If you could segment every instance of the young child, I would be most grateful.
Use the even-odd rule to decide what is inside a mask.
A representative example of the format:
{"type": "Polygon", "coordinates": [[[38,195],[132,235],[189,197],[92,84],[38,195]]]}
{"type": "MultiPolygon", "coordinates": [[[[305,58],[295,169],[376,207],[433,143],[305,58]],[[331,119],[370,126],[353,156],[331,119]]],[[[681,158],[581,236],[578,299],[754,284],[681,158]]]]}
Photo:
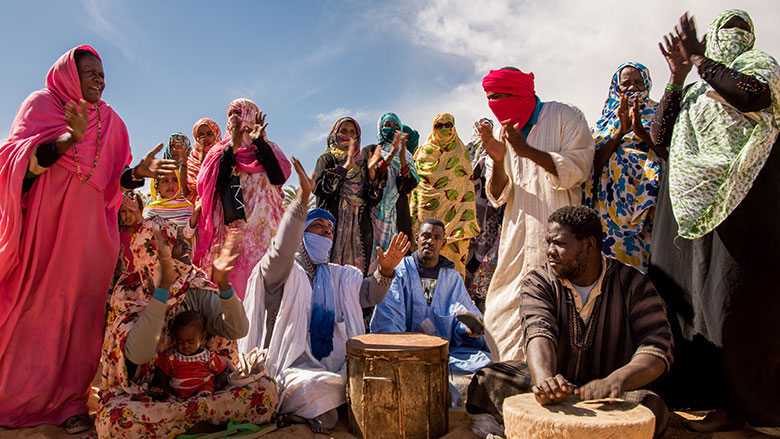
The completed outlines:
{"type": "Polygon", "coordinates": [[[204,316],[194,311],[185,311],[176,316],[173,324],[172,333],[175,338],[175,348],[161,353],[155,363],[155,374],[148,393],[155,399],[165,399],[170,393],[181,399],[186,399],[196,396],[208,396],[227,386],[229,370],[225,362],[215,354],[202,346],[206,336],[204,316]]]}

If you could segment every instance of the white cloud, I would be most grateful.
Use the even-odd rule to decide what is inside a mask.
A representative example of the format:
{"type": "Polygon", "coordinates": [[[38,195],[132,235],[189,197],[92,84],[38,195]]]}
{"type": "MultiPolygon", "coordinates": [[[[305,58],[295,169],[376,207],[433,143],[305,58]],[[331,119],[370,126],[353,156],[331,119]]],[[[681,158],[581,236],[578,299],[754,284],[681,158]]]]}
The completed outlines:
{"type": "Polygon", "coordinates": [[[361,119],[371,117],[372,113],[366,108],[360,109],[350,109],[342,107],[338,107],[327,112],[319,113],[314,116],[316,123],[315,127],[303,133],[298,143],[293,149],[297,154],[309,148],[313,145],[325,145],[326,138],[333,126],[334,121],[345,115],[349,115],[356,119],[361,119]]]}
{"type": "Polygon", "coordinates": [[[121,10],[121,2],[114,0],[81,0],[82,4],[87,14],[87,19],[83,21],[86,26],[106,40],[113,44],[120,49],[124,56],[131,61],[135,60],[135,56],[132,49],[133,45],[131,41],[136,38],[130,36],[127,29],[128,22],[118,23],[116,19],[124,16],[121,10]]]}
{"type": "MultiPolygon", "coordinates": [[[[700,2],[689,0],[657,0],[653,2],[629,2],[622,0],[604,0],[597,2],[570,0],[535,1],[499,0],[433,0],[423,3],[407,0],[401,7],[412,20],[404,21],[393,19],[385,20],[413,44],[463,58],[472,63],[475,73],[447,93],[434,96],[424,91],[409,94],[397,107],[404,121],[418,129],[423,137],[429,132],[432,116],[442,111],[451,111],[458,121],[459,133],[464,140],[470,136],[470,123],[485,115],[491,116],[481,86],[481,79],[489,69],[512,65],[535,74],[536,91],[543,100],[557,100],[574,104],[584,111],[590,124],[596,121],[601,110],[614,69],[624,61],[635,60],[649,66],[655,84],[652,96],[659,99],[670,73],[656,45],[664,34],[670,32],[681,14],[687,9],[696,16],[700,35],[705,31],[708,23],[720,12],[735,5],[727,0],[700,2]]],[[[780,16],[776,2],[745,0],[738,5],[750,13],[755,23],[758,48],[780,57],[780,29],[775,24],[780,16]]],[[[688,81],[698,79],[696,73],[692,71],[688,81]]]]}

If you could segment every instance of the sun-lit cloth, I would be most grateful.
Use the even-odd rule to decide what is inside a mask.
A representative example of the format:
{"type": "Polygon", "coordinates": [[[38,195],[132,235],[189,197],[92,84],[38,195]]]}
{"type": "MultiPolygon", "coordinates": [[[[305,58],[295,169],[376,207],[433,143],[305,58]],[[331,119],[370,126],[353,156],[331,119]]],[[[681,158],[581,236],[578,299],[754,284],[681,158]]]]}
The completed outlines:
{"type": "MultiPolygon", "coordinates": [[[[336,121],[327,139],[327,152],[335,157],[339,166],[343,165],[347,158],[348,149],[344,149],[345,144],[350,140],[340,139],[338,132],[344,122],[350,122],[354,124],[357,134],[354,147],[354,167],[346,172],[338,192],[339,201],[336,216],[337,220],[333,227],[334,241],[330,261],[342,265],[347,264],[355,266],[364,272],[367,266],[364,245],[361,229],[361,217],[365,212],[364,187],[366,177],[364,161],[361,152],[360,144],[361,134],[360,127],[356,120],[350,117],[342,117],[336,121]]],[[[318,205],[327,204],[320,201],[318,195],[318,205]]]]}
{"type": "MultiPolygon", "coordinates": [[[[198,240],[193,259],[197,265],[210,272],[214,254],[220,251],[227,237],[228,229],[236,229],[238,233],[235,250],[241,254],[229,275],[229,279],[237,295],[243,300],[247,280],[253,268],[265,253],[275,233],[282,216],[284,195],[281,185],[274,185],[270,182],[263,166],[258,161],[254,153],[257,148],[246,135],[236,155],[236,165],[234,171],[239,174],[246,218],[242,221],[235,221],[227,227],[224,223],[224,216],[221,201],[215,194],[221,154],[232,143],[232,135],[229,128],[224,139],[212,147],[203,162],[198,177],[197,189],[202,205],[202,209],[198,225],[198,240]]],[[[260,109],[249,99],[236,99],[229,106],[228,111],[235,108],[241,111],[241,126],[248,126],[255,123],[260,109]]],[[[280,148],[266,138],[286,179],[290,175],[291,165],[280,148]]]]}
{"type": "MultiPolygon", "coordinates": [[[[371,215],[374,237],[374,244],[371,250],[371,261],[369,272],[374,271],[378,264],[377,259],[376,247],[387,248],[392,238],[398,231],[398,214],[397,203],[400,197],[407,197],[407,194],[399,193],[397,180],[401,171],[400,154],[406,154],[406,159],[408,170],[415,182],[419,181],[412,154],[404,148],[400,148],[388,165],[386,183],[382,199],[379,204],[371,209],[371,215]]],[[[394,131],[387,129],[383,130],[384,124],[389,121],[394,122],[397,127],[395,131],[402,129],[402,124],[400,119],[395,113],[387,112],[378,121],[378,142],[377,147],[382,149],[382,158],[387,158],[392,151],[394,131]]],[[[403,202],[408,205],[408,200],[403,202]]]]}
{"type": "Polygon", "coordinates": [[[143,215],[145,219],[153,216],[160,216],[174,223],[179,227],[184,228],[189,221],[193,213],[194,206],[183,195],[182,181],[177,170],[175,176],[177,180],[179,188],[174,196],[170,198],[164,198],[157,189],[157,182],[152,183],[150,188],[151,194],[151,202],[144,207],[143,215]]]}
{"type": "Polygon", "coordinates": [[[163,159],[173,159],[173,142],[176,141],[180,142],[185,149],[185,157],[189,157],[188,156],[192,150],[191,143],[187,136],[180,132],[175,132],[170,135],[168,145],[164,148],[163,153],[163,159]]]}
{"type": "MultiPolygon", "coordinates": [[[[646,273],[648,265],[652,227],[661,175],[665,162],[641,139],[631,130],[622,139],[620,145],[608,160],[600,174],[587,181],[584,186],[584,204],[595,209],[599,214],[604,232],[602,252],[646,273]]],[[[599,119],[591,130],[598,150],[613,138],[619,126],[618,110],[620,103],[619,75],[625,67],[633,67],[640,72],[645,88],[642,92],[628,92],[629,105],[633,106],[634,96],[639,98],[639,111],[643,127],[649,132],[652,118],[658,104],[650,99],[649,94],[652,84],[648,68],[639,63],[627,62],[617,68],[611,80],[608,96],[599,119]]]]}
{"type": "Polygon", "coordinates": [[[452,268],[440,267],[431,303],[429,305],[423,291],[423,286],[414,256],[406,256],[395,270],[395,277],[385,300],[375,308],[370,327],[371,333],[414,332],[423,332],[449,339],[449,362],[451,370],[473,372],[491,362],[491,357],[484,337],[472,338],[466,335],[466,326],[456,319],[456,313],[464,311],[483,317],[468,295],[461,274],[452,268]],[[434,330],[426,330],[426,326],[434,330]]]}
{"type": "Polygon", "coordinates": [[[526,142],[537,149],[550,153],[558,174],[554,176],[531,160],[519,157],[512,148],[507,148],[503,166],[509,180],[498,196],[494,197],[489,189],[492,183],[494,161],[487,157],[487,197],[495,207],[505,205],[497,265],[486,297],[485,322],[491,351],[496,361],[522,359],[520,332],[519,297],[518,292],[524,275],[532,269],[546,263],[546,240],[547,219],[552,212],[561,207],[581,203],[581,185],[591,173],[594,150],[594,142],[583,113],[575,107],[557,102],[544,102],[535,124],[530,129],[526,142]]]}
{"type": "Polygon", "coordinates": [[[211,147],[217,144],[221,138],[221,132],[218,124],[213,120],[209,118],[201,118],[193,125],[193,134],[194,144],[187,158],[187,183],[189,190],[189,195],[188,200],[194,204],[198,200],[197,189],[197,179],[201,164],[211,147]],[[214,142],[207,147],[198,141],[197,130],[204,125],[208,126],[214,134],[214,142]]]}
{"type": "Polygon", "coordinates": [[[482,83],[485,93],[499,93],[511,95],[500,99],[489,100],[488,104],[500,123],[506,120],[511,120],[513,124],[525,125],[534,111],[536,104],[536,100],[533,73],[504,69],[492,70],[484,77],[482,83]]]}
{"type": "MultiPolygon", "coordinates": [[[[312,307],[313,288],[305,269],[296,261],[284,285],[281,303],[268,346],[268,372],[278,382],[280,391],[279,413],[290,413],[309,419],[313,418],[346,403],[346,366],[345,359],[346,341],[350,338],[365,332],[361,305],[357,297],[363,281],[362,273],[355,267],[326,264],[334,287],[335,323],[333,328],[332,349],[329,355],[318,360],[313,354],[309,340],[309,324],[312,307]]],[[[261,271],[261,264],[257,264],[249,280],[244,305],[250,324],[249,336],[238,341],[242,352],[263,345],[268,337],[267,330],[268,315],[265,311],[265,284],[261,271]]]]}
{"type": "MultiPolygon", "coordinates": [[[[154,364],[158,356],[174,346],[175,340],[171,330],[171,324],[176,315],[187,309],[185,298],[189,289],[197,289],[218,294],[218,290],[202,270],[174,259],[174,266],[179,275],[170,288],[170,295],[166,303],[165,319],[158,345],[158,354],[148,363],[136,366],[134,375],[129,377],[125,346],[130,332],[142,313],[150,303],[155,286],[154,279],[159,277],[158,249],[154,240],[154,231],[159,230],[168,244],[173,245],[176,238],[176,226],[161,218],[156,217],[139,223],[133,233],[131,247],[136,269],[121,276],[112,294],[106,325],[101,362],[101,389],[96,422],[97,431],[100,438],[175,437],[202,420],[218,424],[233,420],[260,423],[269,421],[277,401],[277,387],[267,376],[247,386],[232,388],[208,397],[197,397],[179,402],[155,402],[145,395],[154,373],[154,364]]],[[[238,359],[235,341],[209,335],[205,344],[208,349],[236,364],[238,359]]]]}
{"type": "Polygon", "coordinates": [[[720,14],[708,27],[705,56],[743,74],[754,76],[769,86],[772,94],[771,104],[767,108],[749,113],[743,113],[729,104],[703,79],[689,87],[683,99],[681,110],[674,128],[670,149],[669,170],[669,191],[673,212],[679,226],[679,235],[688,239],[698,238],[714,230],[743,200],[766,161],[777,138],[780,124],[780,66],[772,56],[762,51],[753,49],[755,39],[752,21],[747,12],[733,9],[720,14]],[[740,17],[750,26],[751,32],[736,28],[722,28],[733,17],[740,17]]]}
{"type": "Polygon", "coordinates": [[[70,416],[87,413],[87,391],[98,364],[105,303],[119,249],[117,214],[121,202],[120,175],[132,158],[126,127],[117,113],[103,101],[88,105],[88,123],[83,137],[37,178],[29,191],[22,195],[22,183],[37,146],[54,141],[68,131],[64,115],[64,105],[83,98],[73,52],[79,49],[96,53],[90,46],[81,46],[64,53],[54,64],[46,77],[46,88],[30,94],[19,107],[7,140],[0,148],[0,396],[0,426],[23,427],[47,423],[60,424],[70,416]],[[91,177],[83,184],[78,176],[77,162],[84,180],[91,173],[97,155],[97,162],[91,177]],[[100,148],[98,153],[98,131],[100,135],[100,148]]]}
{"type": "Polygon", "coordinates": [[[411,193],[409,202],[412,221],[412,232],[415,237],[422,221],[428,218],[437,218],[445,224],[445,235],[447,242],[440,253],[455,264],[455,269],[465,278],[465,265],[471,238],[477,236],[480,230],[476,218],[476,207],[471,162],[469,152],[459,137],[454,125],[454,117],[448,113],[440,113],[434,118],[432,131],[425,144],[417,149],[414,156],[419,182],[418,186],[411,193]],[[453,123],[452,128],[435,129],[436,123],[453,123]]]}

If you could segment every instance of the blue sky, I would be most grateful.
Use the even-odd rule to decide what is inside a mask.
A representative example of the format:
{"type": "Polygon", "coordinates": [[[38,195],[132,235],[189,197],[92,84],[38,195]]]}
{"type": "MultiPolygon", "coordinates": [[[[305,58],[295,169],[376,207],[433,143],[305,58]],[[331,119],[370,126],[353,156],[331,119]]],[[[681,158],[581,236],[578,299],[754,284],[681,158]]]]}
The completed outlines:
{"type": "MultiPolygon", "coordinates": [[[[656,85],[651,95],[658,99],[669,73],[655,45],[687,8],[697,17],[700,33],[717,13],[737,3],[720,0],[599,1],[445,0],[380,2],[366,1],[326,1],[244,2],[89,0],[63,2],[34,1],[5,3],[0,38],[6,48],[4,68],[0,70],[0,138],[6,137],[18,106],[29,93],[42,87],[50,65],[65,51],[79,44],[92,44],[103,57],[107,85],[103,97],[120,114],[128,126],[135,163],[148,150],[177,130],[190,136],[193,123],[201,117],[212,117],[224,129],[227,105],[233,98],[248,97],[268,114],[269,138],[312,170],[331,125],[341,115],[352,115],[361,123],[363,145],[375,142],[377,118],[385,111],[396,111],[404,122],[419,130],[423,141],[430,132],[432,118],[442,110],[454,113],[461,138],[468,141],[473,120],[490,115],[480,83],[488,69],[510,64],[536,73],[537,93],[545,100],[559,100],[580,106],[591,124],[598,118],[614,68],[627,59],[639,60],[649,66],[656,85]]],[[[780,57],[780,5],[776,1],[744,0],[737,2],[753,16],[757,31],[757,47],[780,57]]]]}

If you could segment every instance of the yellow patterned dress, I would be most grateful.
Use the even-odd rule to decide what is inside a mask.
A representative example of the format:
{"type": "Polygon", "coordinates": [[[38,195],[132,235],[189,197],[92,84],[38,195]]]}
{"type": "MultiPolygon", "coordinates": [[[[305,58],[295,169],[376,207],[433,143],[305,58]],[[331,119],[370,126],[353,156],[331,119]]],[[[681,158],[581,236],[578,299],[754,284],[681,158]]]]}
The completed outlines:
{"type": "Polygon", "coordinates": [[[410,209],[413,233],[416,235],[421,222],[428,218],[437,218],[445,224],[445,232],[447,243],[440,253],[453,262],[457,271],[465,278],[465,264],[471,239],[479,234],[480,230],[476,218],[476,208],[470,156],[466,147],[459,138],[454,126],[454,117],[448,113],[441,113],[434,119],[432,132],[425,144],[418,148],[414,155],[417,172],[420,179],[418,186],[410,194],[410,209]]]}

